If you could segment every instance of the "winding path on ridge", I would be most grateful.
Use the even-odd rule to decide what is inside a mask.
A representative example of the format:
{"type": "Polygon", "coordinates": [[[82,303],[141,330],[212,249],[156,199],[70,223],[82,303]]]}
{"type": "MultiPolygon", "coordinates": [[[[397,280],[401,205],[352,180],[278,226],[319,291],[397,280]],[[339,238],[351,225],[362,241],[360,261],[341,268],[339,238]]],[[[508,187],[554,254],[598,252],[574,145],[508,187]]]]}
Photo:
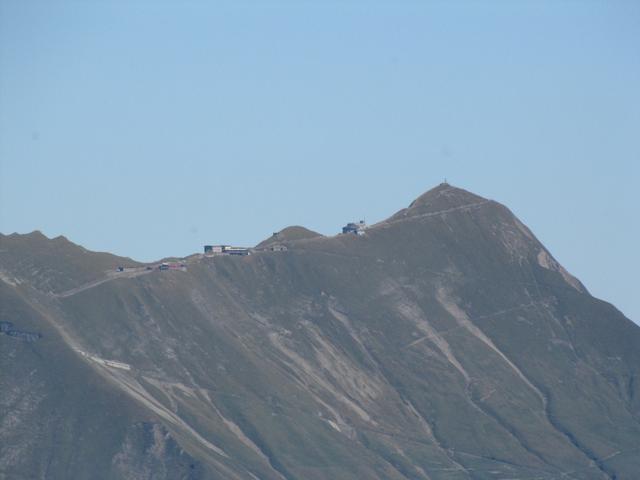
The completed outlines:
{"type": "Polygon", "coordinates": [[[154,272],[155,269],[148,270],[146,266],[144,267],[140,267],[133,269],[126,270],[122,272],[107,272],[106,277],[87,283],[66,291],[52,294],[53,298],[64,298],[72,296],[89,289],[93,288],[110,281],[123,278],[133,278],[154,272]]]}

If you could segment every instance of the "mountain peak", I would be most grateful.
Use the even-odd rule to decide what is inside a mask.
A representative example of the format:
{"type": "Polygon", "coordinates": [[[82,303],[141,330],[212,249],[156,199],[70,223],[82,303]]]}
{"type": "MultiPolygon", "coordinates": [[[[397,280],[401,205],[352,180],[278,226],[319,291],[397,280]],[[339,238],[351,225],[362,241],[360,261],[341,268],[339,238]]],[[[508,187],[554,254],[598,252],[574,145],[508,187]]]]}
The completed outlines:
{"type": "Polygon", "coordinates": [[[456,187],[444,182],[429,190],[418,197],[407,207],[394,214],[389,220],[395,220],[408,217],[421,215],[489,202],[488,200],[482,197],[461,188],[456,187]]]}

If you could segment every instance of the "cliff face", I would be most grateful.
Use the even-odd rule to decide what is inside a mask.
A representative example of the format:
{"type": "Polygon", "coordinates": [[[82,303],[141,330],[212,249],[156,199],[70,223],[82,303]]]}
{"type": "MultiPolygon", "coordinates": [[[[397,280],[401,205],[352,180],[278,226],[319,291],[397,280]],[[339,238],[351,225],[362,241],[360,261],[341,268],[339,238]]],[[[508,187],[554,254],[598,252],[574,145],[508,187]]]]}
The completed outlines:
{"type": "Polygon", "coordinates": [[[185,271],[151,271],[131,262],[132,270],[114,274],[113,269],[129,260],[83,251],[68,242],[69,263],[52,254],[52,240],[42,239],[27,247],[23,236],[2,237],[2,321],[13,323],[11,329],[40,335],[33,341],[1,334],[0,477],[9,478],[464,479],[538,478],[631,479],[640,469],[640,329],[610,305],[592,297],[503,205],[443,184],[392,217],[369,228],[364,236],[304,237],[290,240],[286,252],[259,252],[247,257],[191,257],[185,271]],[[26,252],[38,262],[25,262],[26,252]]]}

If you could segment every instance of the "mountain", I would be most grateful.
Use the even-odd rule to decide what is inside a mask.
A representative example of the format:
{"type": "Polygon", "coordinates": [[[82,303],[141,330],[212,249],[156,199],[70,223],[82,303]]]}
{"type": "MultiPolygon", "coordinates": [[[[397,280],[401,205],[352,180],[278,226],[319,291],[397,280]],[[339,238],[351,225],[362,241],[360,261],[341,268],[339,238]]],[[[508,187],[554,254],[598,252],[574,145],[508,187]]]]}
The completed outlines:
{"type": "Polygon", "coordinates": [[[286,234],[287,251],[256,250],[251,256],[189,256],[185,268],[164,270],[106,254],[89,252],[62,238],[50,240],[38,233],[0,237],[0,326],[0,479],[454,479],[635,479],[640,469],[640,329],[610,304],[594,298],[505,206],[443,183],[418,198],[406,209],[356,235],[321,236],[297,230],[286,234]]]}

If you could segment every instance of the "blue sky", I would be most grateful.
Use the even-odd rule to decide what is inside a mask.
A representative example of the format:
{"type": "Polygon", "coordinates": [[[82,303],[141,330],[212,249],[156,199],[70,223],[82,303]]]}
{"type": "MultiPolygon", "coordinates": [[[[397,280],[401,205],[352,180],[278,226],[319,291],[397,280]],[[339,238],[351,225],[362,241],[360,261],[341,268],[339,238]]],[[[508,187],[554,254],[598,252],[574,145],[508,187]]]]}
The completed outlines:
{"type": "Polygon", "coordinates": [[[506,204],[527,224],[567,269],[579,277],[594,294],[613,303],[631,318],[640,321],[638,288],[640,219],[640,1],[431,2],[267,2],[56,1],[0,0],[0,232],[41,230],[49,236],[64,235],[85,247],[149,260],[199,251],[204,243],[254,244],[287,225],[299,224],[332,235],[352,219],[382,220],[446,177],[451,183],[506,204]]]}

